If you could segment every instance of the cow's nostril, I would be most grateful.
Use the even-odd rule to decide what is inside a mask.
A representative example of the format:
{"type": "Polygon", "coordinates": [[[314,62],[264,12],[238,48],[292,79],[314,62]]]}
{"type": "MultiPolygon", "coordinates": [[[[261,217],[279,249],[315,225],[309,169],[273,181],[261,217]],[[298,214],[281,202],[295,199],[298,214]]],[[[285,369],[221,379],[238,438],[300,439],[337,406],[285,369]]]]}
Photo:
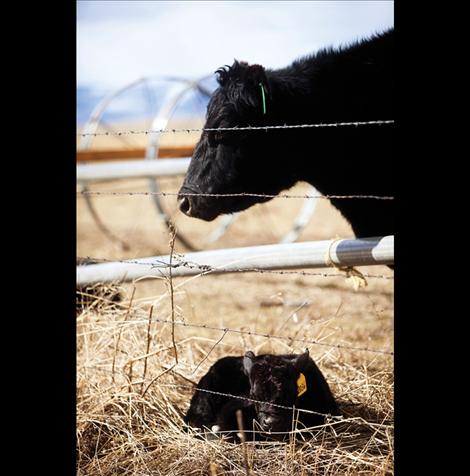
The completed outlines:
{"type": "Polygon", "coordinates": [[[188,197],[181,197],[179,201],[179,207],[181,211],[182,212],[187,215],[189,215],[191,209],[191,205],[190,201],[188,197]]]}

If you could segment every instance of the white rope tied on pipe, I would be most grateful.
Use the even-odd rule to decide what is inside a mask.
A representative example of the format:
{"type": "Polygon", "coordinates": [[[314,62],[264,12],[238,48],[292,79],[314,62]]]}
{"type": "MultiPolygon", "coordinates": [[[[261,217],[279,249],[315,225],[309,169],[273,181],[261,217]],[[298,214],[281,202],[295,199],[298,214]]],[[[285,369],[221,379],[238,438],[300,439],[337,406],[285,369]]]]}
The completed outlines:
{"type": "Polygon", "coordinates": [[[331,266],[334,267],[340,271],[343,271],[346,275],[346,281],[351,282],[353,286],[356,291],[362,287],[366,287],[368,284],[365,275],[353,266],[340,266],[333,261],[331,253],[333,247],[336,243],[341,241],[341,238],[337,236],[336,238],[332,240],[326,252],[325,257],[325,265],[329,267],[331,266]]]}

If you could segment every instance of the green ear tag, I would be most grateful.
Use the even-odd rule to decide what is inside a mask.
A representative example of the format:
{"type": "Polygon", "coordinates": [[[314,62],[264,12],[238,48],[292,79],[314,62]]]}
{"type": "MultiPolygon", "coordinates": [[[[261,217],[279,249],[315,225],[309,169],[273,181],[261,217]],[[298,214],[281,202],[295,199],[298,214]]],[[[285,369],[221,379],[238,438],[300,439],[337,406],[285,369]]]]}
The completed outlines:
{"type": "Polygon", "coordinates": [[[263,113],[265,116],[266,112],[266,108],[265,93],[263,84],[260,82],[259,84],[261,88],[262,97],[263,107],[263,113]]]}
{"type": "Polygon", "coordinates": [[[297,380],[297,392],[298,390],[297,396],[300,396],[307,391],[307,388],[306,379],[303,373],[300,373],[300,375],[298,379],[297,380]]]}

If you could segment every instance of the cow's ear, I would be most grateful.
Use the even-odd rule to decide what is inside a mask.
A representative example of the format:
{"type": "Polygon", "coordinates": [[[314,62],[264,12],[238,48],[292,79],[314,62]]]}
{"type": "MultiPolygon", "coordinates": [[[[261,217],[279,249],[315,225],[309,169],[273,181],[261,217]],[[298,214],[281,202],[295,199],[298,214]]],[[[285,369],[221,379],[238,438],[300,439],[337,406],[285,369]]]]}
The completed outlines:
{"type": "Polygon", "coordinates": [[[295,359],[294,364],[296,368],[300,371],[305,368],[310,358],[309,355],[309,351],[307,348],[304,353],[301,354],[295,359]]]}
{"type": "Polygon", "coordinates": [[[271,99],[271,90],[269,81],[264,67],[258,64],[254,64],[247,67],[246,74],[246,82],[259,93],[262,87],[267,98],[271,99]]]}
{"type": "Polygon", "coordinates": [[[249,376],[253,365],[253,361],[255,358],[254,352],[248,351],[245,355],[243,359],[243,368],[246,375],[249,376]]]}

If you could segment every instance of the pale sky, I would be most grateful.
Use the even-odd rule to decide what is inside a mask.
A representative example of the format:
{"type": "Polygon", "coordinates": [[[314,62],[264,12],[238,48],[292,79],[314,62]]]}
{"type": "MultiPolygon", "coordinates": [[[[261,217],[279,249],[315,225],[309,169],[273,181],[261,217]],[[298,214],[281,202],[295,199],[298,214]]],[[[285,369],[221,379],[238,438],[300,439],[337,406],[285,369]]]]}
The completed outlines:
{"type": "Polygon", "coordinates": [[[234,58],[274,68],[285,66],[298,57],[315,51],[321,47],[349,42],[393,26],[393,1],[378,1],[198,1],[144,1],[77,1],[77,85],[98,92],[109,92],[143,76],[176,75],[194,78],[213,73],[220,66],[233,63],[234,58]]]}

